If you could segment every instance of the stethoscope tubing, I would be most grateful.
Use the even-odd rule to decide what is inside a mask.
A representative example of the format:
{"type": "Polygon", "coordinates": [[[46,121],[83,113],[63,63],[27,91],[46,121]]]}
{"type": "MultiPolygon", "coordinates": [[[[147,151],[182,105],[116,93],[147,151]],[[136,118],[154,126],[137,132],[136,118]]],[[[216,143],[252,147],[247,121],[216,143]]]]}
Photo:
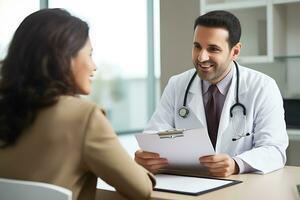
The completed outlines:
{"type": "MultiPolygon", "coordinates": [[[[236,77],[237,75],[236,84],[236,95],[235,97],[236,101],[230,108],[230,118],[233,118],[233,109],[236,107],[241,107],[243,111],[243,115],[245,119],[246,117],[246,108],[243,104],[239,102],[239,83],[240,77],[238,65],[235,60],[234,62],[236,70],[236,77]]],[[[191,78],[185,91],[183,106],[179,109],[178,113],[182,118],[186,118],[189,114],[189,109],[186,105],[187,97],[189,90],[197,74],[197,71],[196,71],[191,78]]],[[[232,141],[236,141],[242,138],[250,135],[250,133],[248,131],[247,133],[242,135],[238,135],[238,137],[234,137],[233,136],[232,141]]]]}
{"type": "MultiPolygon", "coordinates": [[[[239,102],[239,81],[240,77],[238,65],[236,61],[233,61],[235,65],[237,77],[236,84],[236,102],[235,104],[231,106],[230,111],[230,117],[233,117],[233,113],[232,113],[234,108],[239,106],[241,107],[243,111],[243,115],[246,116],[246,108],[243,104],[239,102]]],[[[187,96],[190,88],[197,74],[197,71],[195,71],[195,72],[191,78],[189,82],[185,91],[184,99],[182,108],[180,109],[185,109],[187,114],[189,113],[189,111],[186,105],[187,100],[187,96]]],[[[181,116],[179,111],[179,115],[184,118],[188,117],[185,115],[181,116]]]]}

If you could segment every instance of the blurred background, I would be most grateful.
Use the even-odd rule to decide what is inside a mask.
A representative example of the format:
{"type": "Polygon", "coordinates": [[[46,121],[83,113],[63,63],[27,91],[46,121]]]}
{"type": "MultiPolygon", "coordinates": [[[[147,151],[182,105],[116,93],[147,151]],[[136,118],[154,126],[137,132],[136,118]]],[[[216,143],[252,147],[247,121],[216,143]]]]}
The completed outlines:
{"type": "MultiPolygon", "coordinates": [[[[57,7],[65,8],[70,12],[88,22],[90,26],[90,36],[94,50],[93,54],[97,69],[97,73],[93,83],[93,92],[87,98],[104,107],[107,111],[109,119],[118,134],[133,133],[142,131],[152,114],[163,90],[171,76],[182,72],[193,67],[191,59],[193,32],[193,24],[196,17],[208,11],[222,9],[231,11],[240,19],[242,27],[242,48],[241,55],[238,61],[241,65],[263,72],[276,80],[284,100],[285,114],[290,143],[287,153],[289,165],[300,165],[300,100],[300,83],[299,79],[300,69],[300,12],[300,0],[125,0],[26,0],[22,1],[14,0],[0,0],[0,60],[6,55],[7,47],[16,28],[27,15],[39,9],[48,7],[52,8],[57,7]]],[[[133,145],[132,140],[127,141],[134,151],[137,147],[133,145]]]]}

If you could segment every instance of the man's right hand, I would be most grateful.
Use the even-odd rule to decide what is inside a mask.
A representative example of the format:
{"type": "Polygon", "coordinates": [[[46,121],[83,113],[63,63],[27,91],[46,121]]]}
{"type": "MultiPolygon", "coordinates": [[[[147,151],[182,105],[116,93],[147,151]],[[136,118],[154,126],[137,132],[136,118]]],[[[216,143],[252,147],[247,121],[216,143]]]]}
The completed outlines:
{"type": "Polygon", "coordinates": [[[161,169],[167,166],[168,164],[168,162],[166,158],[161,158],[159,154],[158,153],[148,152],[140,150],[139,150],[135,152],[135,161],[142,166],[152,173],[155,174],[161,169]]]}

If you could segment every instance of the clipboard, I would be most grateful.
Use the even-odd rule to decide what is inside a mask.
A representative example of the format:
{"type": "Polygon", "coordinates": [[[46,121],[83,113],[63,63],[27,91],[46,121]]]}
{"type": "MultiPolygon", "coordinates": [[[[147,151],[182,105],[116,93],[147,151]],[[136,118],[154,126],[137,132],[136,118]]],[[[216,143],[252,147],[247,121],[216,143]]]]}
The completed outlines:
{"type": "Polygon", "coordinates": [[[195,196],[201,195],[206,193],[214,191],[231,186],[241,183],[243,182],[241,181],[228,179],[224,179],[208,177],[195,176],[179,175],[165,173],[163,174],[159,174],[155,175],[156,181],[156,185],[154,189],[156,191],[168,192],[195,196]]]}
{"type": "Polygon", "coordinates": [[[186,130],[184,129],[173,129],[169,130],[163,131],[158,131],[157,133],[161,140],[162,139],[174,139],[178,137],[184,137],[183,132],[186,130]]]}
{"type": "Polygon", "coordinates": [[[214,149],[207,132],[207,129],[203,128],[197,129],[189,129],[187,130],[183,129],[179,129],[163,131],[150,131],[135,135],[135,136],[140,148],[145,151],[154,152],[160,154],[160,157],[167,158],[170,167],[180,167],[178,168],[187,167],[198,168],[201,166],[199,160],[200,156],[214,155],[215,153],[214,149]]]}

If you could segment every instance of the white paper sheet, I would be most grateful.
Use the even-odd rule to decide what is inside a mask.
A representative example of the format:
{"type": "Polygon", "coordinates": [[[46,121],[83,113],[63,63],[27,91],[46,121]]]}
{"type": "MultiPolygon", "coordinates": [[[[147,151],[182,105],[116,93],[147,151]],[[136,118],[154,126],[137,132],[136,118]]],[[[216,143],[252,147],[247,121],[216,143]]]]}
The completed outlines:
{"type": "Polygon", "coordinates": [[[212,145],[206,129],[193,129],[187,130],[183,132],[184,137],[166,138],[161,139],[158,134],[158,132],[136,134],[135,136],[141,149],[145,151],[154,152],[159,153],[162,158],[167,158],[170,166],[182,167],[187,166],[191,167],[196,166],[194,167],[200,166],[199,157],[209,155],[214,155],[215,153],[214,149],[212,145]]]}
{"type": "Polygon", "coordinates": [[[177,175],[157,174],[159,175],[155,175],[157,182],[155,187],[156,189],[160,189],[172,191],[187,193],[198,193],[224,186],[233,183],[233,181],[231,180],[225,180],[213,179],[197,177],[181,176],[177,175]]]}

